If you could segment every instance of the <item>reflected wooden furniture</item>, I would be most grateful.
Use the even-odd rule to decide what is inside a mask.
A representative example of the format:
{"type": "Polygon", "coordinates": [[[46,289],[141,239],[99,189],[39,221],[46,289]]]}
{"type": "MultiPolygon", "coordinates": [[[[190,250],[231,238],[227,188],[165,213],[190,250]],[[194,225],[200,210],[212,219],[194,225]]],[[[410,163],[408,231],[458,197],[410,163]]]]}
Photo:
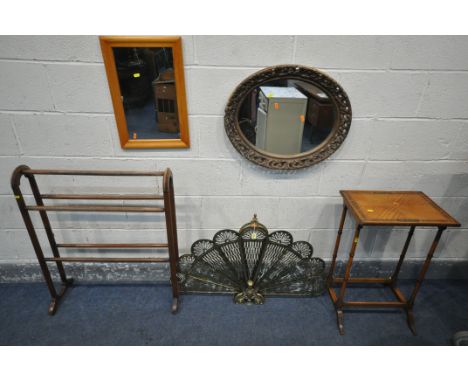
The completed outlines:
{"type": "Polygon", "coordinates": [[[159,80],[159,79],[152,82],[157,113],[157,124],[159,131],[164,132],[176,133],[179,132],[179,127],[177,115],[177,105],[175,85],[174,80],[159,80]]]}
{"type": "Polygon", "coordinates": [[[312,127],[309,139],[314,144],[314,136],[313,131],[316,129],[322,134],[329,132],[330,128],[333,124],[335,108],[330,98],[325,93],[315,86],[305,83],[295,85],[299,90],[308,97],[308,102],[306,116],[306,120],[312,127]]]}
{"type": "Polygon", "coordinates": [[[176,313],[178,309],[179,297],[179,287],[176,275],[178,259],[178,246],[173,181],[172,173],[170,169],[163,171],[126,171],[72,170],[46,170],[32,169],[24,165],[20,165],[14,170],[11,180],[11,184],[20,212],[22,216],[50,294],[52,299],[48,309],[49,315],[55,314],[59,303],[68,288],[73,283],[73,279],[67,277],[63,263],[67,262],[84,263],[169,263],[172,288],[172,312],[176,313]],[[167,243],[57,243],[48,216],[47,211],[59,212],[63,211],[80,212],[113,212],[136,213],[164,213],[167,233],[167,243]],[[40,191],[34,175],[113,177],[119,176],[128,177],[161,177],[163,185],[163,195],[151,194],[44,194],[40,191]],[[100,249],[116,249],[167,248],[169,257],[82,257],[70,256],[62,257],[59,252],[59,248],[67,250],[71,248],[79,250],[100,249]],[[41,218],[53,257],[46,257],[43,251],[30,215],[31,211],[38,212],[41,218]],[[71,204],[49,205],[44,204],[44,200],[91,200],[110,201],[114,200],[120,204],[71,204]],[[26,204],[20,186],[23,176],[28,180],[36,204],[26,204]],[[60,291],[56,290],[48,265],[55,262],[63,286],[60,291]],[[163,201],[163,206],[147,205],[127,205],[127,201],[143,201],[147,202],[154,201],[163,201]]]}
{"type": "Polygon", "coordinates": [[[414,302],[443,232],[448,227],[457,227],[461,224],[452,217],[422,192],[412,191],[361,191],[341,190],[344,203],[340,224],[327,281],[329,294],[333,302],[337,317],[337,323],[340,334],[344,335],[343,312],[344,308],[403,308],[406,312],[408,325],[413,334],[416,334],[413,313],[414,302]],[[350,277],[351,269],[361,230],[365,226],[406,226],[410,227],[408,235],[403,247],[399,260],[392,275],[388,278],[350,277]],[[406,298],[397,286],[397,279],[412,237],[417,226],[428,227],[437,227],[437,232],[421,269],[417,277],[415,286],[409,298],[406,298]],[[396,301],[345,301],[344,297],[348,283],[359,284],[379,283],[390,288],[396,298],[396,301]],[[356,224],[352,244],[343,277],[335,277],[334,273],[339,246],[348,209],[356,224]],[[338,286],[338,293],[333,289],[338,286]]]}

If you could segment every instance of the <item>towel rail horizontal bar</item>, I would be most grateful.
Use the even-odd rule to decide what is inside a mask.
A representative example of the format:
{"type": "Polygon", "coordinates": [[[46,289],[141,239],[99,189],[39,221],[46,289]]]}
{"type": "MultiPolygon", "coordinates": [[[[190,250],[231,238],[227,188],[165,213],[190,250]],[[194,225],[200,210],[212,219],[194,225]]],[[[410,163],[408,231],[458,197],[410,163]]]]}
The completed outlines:
{"type": "Polygon", "coordinates": [[[166,173],[163,171],[117,171],[95,170],[61,170],[39,169],[23,169],[21,173],[28,175],[28,174],[37,175],[63,175],[102,176],[158,176],[162,177],[166,173]]]}
{"type": "Polygon", "coordinates": [[[26,210],[37,211],[78,211],[101,212],[164,212],[164,208],[160,207],[146,206],[126,206],[104,205],[73,205],[51,206],[38,206],[26,205],[26,210]]]}
{"type": "Polygon", "coordinates": [[[42,199],[58,199],[91,200],[163,200],[164,196],[163,195],[143,194],[41,194],[42,199]]]}
{"type": "Polygon", "coordinates": [[[101,258],[79,257],[62,257],[58,258],[52,257],[47,257],[43,259],[47,262],[55,262],[60,263],[65,262],[98,263],[159,263],[166,263],[170,262],[169,258],[101,258]]]}
{"type": "Polygon", "coordinates": [[[167,248],[169,244],[165,243],[57,243],[57,247],[62,248],[167,248]]]}

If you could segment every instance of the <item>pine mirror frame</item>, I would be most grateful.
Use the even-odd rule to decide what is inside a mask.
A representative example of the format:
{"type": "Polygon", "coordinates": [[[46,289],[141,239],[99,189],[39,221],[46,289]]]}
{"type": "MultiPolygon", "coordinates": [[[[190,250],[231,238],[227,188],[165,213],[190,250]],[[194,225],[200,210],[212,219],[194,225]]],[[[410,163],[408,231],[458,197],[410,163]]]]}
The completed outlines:
{"type": "Polygon", "coordinates": [[[121,147],[124,149],[147,149],[158,148],[162,149],[179,148],[189,148],[190,144],[186,97],[184,71],[181,36],[100,36],[100,43],[112,101],[121,147]],[[161,48],[172,48],[175,84],[177,103],[180,139],[131,139],[128,132],[126,119],[121,94],[119,82],[113,49],[114,47],[161,48]]]}
{"type": "Polygon", "coordinates": [[[311,166],[324,160],[334,153],[341,145],[345,139],[350,129],[352,118],[351,103],[345,91],[334,79],[314,68],[298,65],[278,65],[263,69],[249,76],[238,85],[231,95],[226,106],[224,120],[225,130],[231,142],[237,151],[247,159],[256,164],[270,169],[285,170],[299,169],[311,166]],[[303,153],[292,155],[281,155],[269,153],[257,148],[247,140],[240,128],[238,118],[239,112],[244,100],[253,89],[270,81],[281,79],[292,79],[301,80],[312,84],[326,92],[331,99],[336,109],[336,117],[330,133],[322,143],[312,150],[303,153]]]}

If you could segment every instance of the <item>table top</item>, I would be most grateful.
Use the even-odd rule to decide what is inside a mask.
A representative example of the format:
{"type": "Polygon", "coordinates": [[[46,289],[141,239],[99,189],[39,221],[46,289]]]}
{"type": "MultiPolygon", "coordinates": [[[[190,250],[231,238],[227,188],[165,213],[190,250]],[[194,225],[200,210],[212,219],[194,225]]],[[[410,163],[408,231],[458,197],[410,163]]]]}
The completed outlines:
{"type": "Polygon", "coordinates": [[[344,202],[359,224],[366,225],[391,225],[414,226],[460,226],[460,223],[439,206],[435,202],[422,192],[418,191],[379,191],[357,190],[341,190],[340,192],[344,199],[344,202]]]}

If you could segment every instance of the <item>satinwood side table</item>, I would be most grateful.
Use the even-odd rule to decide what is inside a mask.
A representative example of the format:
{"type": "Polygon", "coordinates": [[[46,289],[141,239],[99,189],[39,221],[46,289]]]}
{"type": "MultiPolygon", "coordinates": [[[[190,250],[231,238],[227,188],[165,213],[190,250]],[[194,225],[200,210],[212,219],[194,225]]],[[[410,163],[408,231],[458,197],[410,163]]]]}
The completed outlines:
{"type": "Polygon", "coordinates": [[[338,328],[341,335],[344,334],[343,312],[345,308],[403,308],[406,312],[408,325],[413,334],[416,334],[413,313],[414,302],[443,232],[448,227],[457,227],[461,224],[451,216],[421,191],[376,191],[340,190],[343,200],[343,208],[331,264],[327,280],[328,290],[336,311],[338,328]],[[392,275],[386,278],[376,277],[350,277],[351,269],[361,230],[364,226],[406,226],[410,228],[398,262],[392,275]],[[406,298],[396,285],[398,276],[412,237],[417,226],[426,227],[437,227],[437,232],[421,269],[417,277],[415,286],[409,298],[406,298]],[[348,283],[377,283],[389,287],[395,296],[397,301],[344,301],[346,288],[348,283]],[[348,209],[356,223],[352,244],[343,277],[335,277],[334,273],[339,246],[348,209]],[[339,287],[339,292],[335,291],[334,287],[339,287]]]}

